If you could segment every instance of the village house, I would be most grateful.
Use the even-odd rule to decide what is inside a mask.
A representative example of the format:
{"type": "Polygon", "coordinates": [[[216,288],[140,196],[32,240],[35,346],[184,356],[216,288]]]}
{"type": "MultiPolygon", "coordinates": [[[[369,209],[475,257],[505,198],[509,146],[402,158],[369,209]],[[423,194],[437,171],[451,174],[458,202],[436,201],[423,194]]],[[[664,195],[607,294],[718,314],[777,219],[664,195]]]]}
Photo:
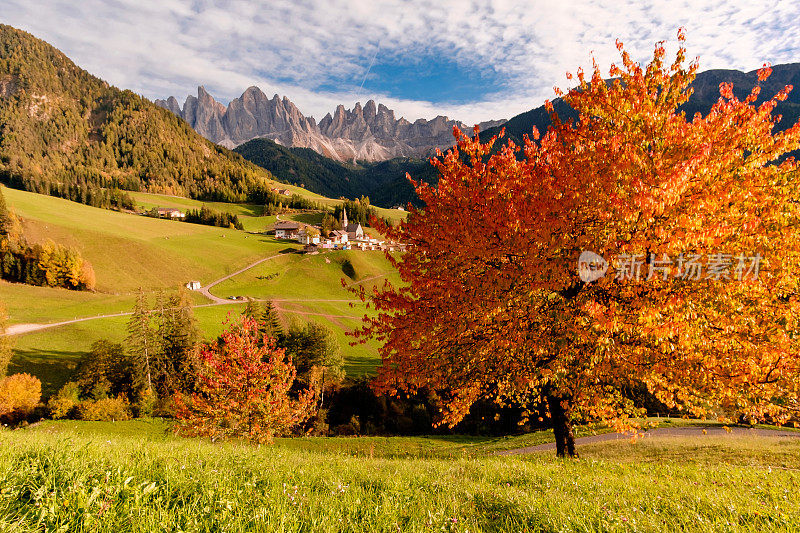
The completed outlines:
{"type": "Polygon", "coordinates": [[[343,230],[334,230],[329,233],[327,241],[328,241],[332,244],[346,244],[348,241],[348,233],[343,230]]]}
{"type": "Polygon", "coordinates": [[[286,221],[277,221],[274,227],[276,239],[290,239],[294,240],[298,239],[300,232],[300,224],[296,222],[286,221]]]}
{"type": "Polygon", "coordinates": [[[186,283],[185,287],[190,290],[199,290],[201,287],[201,283],[198,281],[191,281],[187,283],[186,283]]]}
{"type": "Polygon", "coordinates": [[[316,245],[320,243],[321,239],[319,230],[312,226],[303,226],[303,228],[299,231],[297,239],[301,244],[310,245],[316,245]]]}
{"type": "Polygon", "coordinates": [[[177,209],[171,208],[156,208],[156,213],[159,218],[167,218],[172,219],[181,218],[185,218],[185,213],[184,213],[177,209]]]}

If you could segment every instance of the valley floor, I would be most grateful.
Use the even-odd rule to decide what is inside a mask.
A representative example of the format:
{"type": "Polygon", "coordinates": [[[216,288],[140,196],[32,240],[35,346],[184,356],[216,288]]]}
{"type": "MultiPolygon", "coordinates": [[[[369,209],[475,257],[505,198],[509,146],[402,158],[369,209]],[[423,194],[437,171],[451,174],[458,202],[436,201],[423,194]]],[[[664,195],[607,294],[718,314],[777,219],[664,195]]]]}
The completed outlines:
{"type": "Polygon", "coordinates": [[[48,422],[21,431],[0,431],[0,531],[578,531],[797,531],[800,521],[795,491],[800,478],[800,438],[783,438],[764,435],[710,435],[643,439],[634,444],[625,439],[582,446],[580,460],[557,460],[551,452],[509,457],[494,456],[495,450],[549,440],[549,433],[497,439],[474,437],[319,438],[282,439],[271,446],[223,444],[171,436],[159,420],[139,420],[122,423],[48,422]]]}

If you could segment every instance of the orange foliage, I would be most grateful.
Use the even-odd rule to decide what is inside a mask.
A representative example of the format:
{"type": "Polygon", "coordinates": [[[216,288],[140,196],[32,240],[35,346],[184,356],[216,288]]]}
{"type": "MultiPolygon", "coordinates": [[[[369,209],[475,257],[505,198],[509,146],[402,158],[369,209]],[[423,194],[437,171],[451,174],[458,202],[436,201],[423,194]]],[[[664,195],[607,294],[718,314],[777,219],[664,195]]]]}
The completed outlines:
{"type": "Polygon", "coordinates": [[[176,394],[175,398],[176,412],[180,433],[191,436],[207,436],[213,439],[239,437],[260,443],[271,442],[273,437],[288,434],[307,420],[313,412],[315,401],[313,390],[302,392],[297,400],[290,398],[289,393],[296,376],[296,369],[282,348],[276,348],[274,339],[261,335],[258,321],[244,317],[227,329],[216,343],[201,348],[200,357],[203,363],[199,378],[199,392],[191,395],[176,394]]]}
{"type": "Polygon", "coordinates": [[[0,418],[15,421],[23,419],[31,413],[39,403],[41,396],[41,381],[35,377],[25,373],[21,373],[8,376],[0,380],[0,418]]]}
{"type": "Polygon", "coordinates": [[[408,243],[408,251],[394,263],[406,285],[361,293],[378,311],[356,335],[385,341],[376,389],[391,393],[429,387],[450,396],[441,421],[454,426],[481,396],[525,402],[544,394],[564,401],[582,417],[608,421],[621,429],[632,427],[627,417],[638,414],[622,391],[642,383],[663,402],[701,416],[742,414],[759,419],[784,420],[797,410],[800,391],[800,351],[797,320],[800,255],[797,163],[784,155],[800,147],[800,124],[773,134],[775,102],[784,99],[791,86],[756,106],[759,88],[741,102],[724,83],[718,101],[706,116],[685,117],[679,107],[688,100],[698,64],[686,64],[683,46],[672,64],[664,63],[665,49],[660,42],[649,65],[635,64],[619,42],[623,65],[610,67],[611,82],[604,81],[596,64],[590,80],[579,70],[577,87],[563,97],[578,113],[578,121],[562,123],[549,105],[554,123],[540,140],[537,132],[519,148],[510,143],[492,155],[493,139],[485,144],[456,132],[458,146],[433,161],[442,175],[436,187],[412,182],[425,205],[396,228],[382,228],[390,239],[408,243]],[[680,277],[679,255],[700,254],[702,273],[710,272],[716,254],[744,255],[761,257],[759,274],[738,279],[680,277]],[[582,282],[577,270],[578,257],[585,249],[603,256],[610,264],[608,275],[592,282],[582,282]],[[620,279],[623,258],[641,253],[641,278],[620,279]],[[665,253],[672,261],[647,279],[665,253]]]}

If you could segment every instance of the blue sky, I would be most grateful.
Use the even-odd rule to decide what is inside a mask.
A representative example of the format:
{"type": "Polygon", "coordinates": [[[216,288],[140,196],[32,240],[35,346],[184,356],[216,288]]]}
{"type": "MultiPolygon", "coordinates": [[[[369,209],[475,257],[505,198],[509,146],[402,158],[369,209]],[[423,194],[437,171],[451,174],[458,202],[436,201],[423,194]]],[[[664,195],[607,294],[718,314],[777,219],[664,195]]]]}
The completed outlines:
{"type": "Polygon", "coordinates": [[[254,84],[267,93],[290,97],[305,114],[320,118],[340,104],[350,108],[358,100],[376,99],[410,120],[445,115],[468,122],[510,117],[537,106],[553,95],[553,86],[567,87],[565,72],[590,67],[593,56],[604,69],[619,58],[613,43],[619,37],[636,59],[646,62],[656,41],[667,40],[668,50],[674,50],[677,28],[686,27],[689,58],[699,56],[701,69],[719,68],[756,69],[764,63],[800,62],[800,1],[681,0],[657,2],[580,0],[540,1],[496,0],[439,0],[435,2],[371,0],[272,0],[268,2],[189,0],[0,0],[0,21],[26,30],[60,48],[82,67],[120,87],[129,88],[153,99],[175,95],[181,102],[201,84],[224,104],[254,84]]]}

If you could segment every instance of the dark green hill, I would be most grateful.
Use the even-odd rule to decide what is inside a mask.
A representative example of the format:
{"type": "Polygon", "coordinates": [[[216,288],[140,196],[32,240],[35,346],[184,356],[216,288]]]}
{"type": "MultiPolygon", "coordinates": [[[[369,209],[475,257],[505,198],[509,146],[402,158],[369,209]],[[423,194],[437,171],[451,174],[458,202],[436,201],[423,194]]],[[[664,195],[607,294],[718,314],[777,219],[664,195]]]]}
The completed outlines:
{"type": "Polygon", "coordinates": [[[155,192],[226,201],[260,200],[268,190],[267,173],[227,149],[214,145],[192,130],[184,121],[133,92],[116,88],[82,70],[57,49],[27,33],[6,25],[0,25],[0,180],[18,188],[67,198],[85,203],[94,203],[92,197],[114,188],[155,192]]]}
{"type": "Polygon", "coordinates": [[[309,148],[287,148],[267,138],[258,138],[249,141],[235,148],[234,151],[253,163],[271,172],[278,180],[301,186],[319,194],[336,198],[344,196],[350,198],[358,196],[359,184],[351,182],[356,176],[355,170],[322,155],[309,148]]]}
{"type": "Polygon", "coordinates": [[[415,179],[430,182],[436,180],[436,170],[425,160],[406,158],[397,158],[382,162],[370,163],[363,162],[357,165],[344,164],[323,156],[308,148],[287,148],[269,139],[259,138],[247,142],[237,147],[234,151],[250,161],[272,173],[279,180],[301,186],[316,193],[336,198],[340,197],[355,198],[362,196],[368,196],[373,204],[383,207],[390,207],[416,201],[417,199],[412,187],[405,177],[407,171],[415,179]]]}

